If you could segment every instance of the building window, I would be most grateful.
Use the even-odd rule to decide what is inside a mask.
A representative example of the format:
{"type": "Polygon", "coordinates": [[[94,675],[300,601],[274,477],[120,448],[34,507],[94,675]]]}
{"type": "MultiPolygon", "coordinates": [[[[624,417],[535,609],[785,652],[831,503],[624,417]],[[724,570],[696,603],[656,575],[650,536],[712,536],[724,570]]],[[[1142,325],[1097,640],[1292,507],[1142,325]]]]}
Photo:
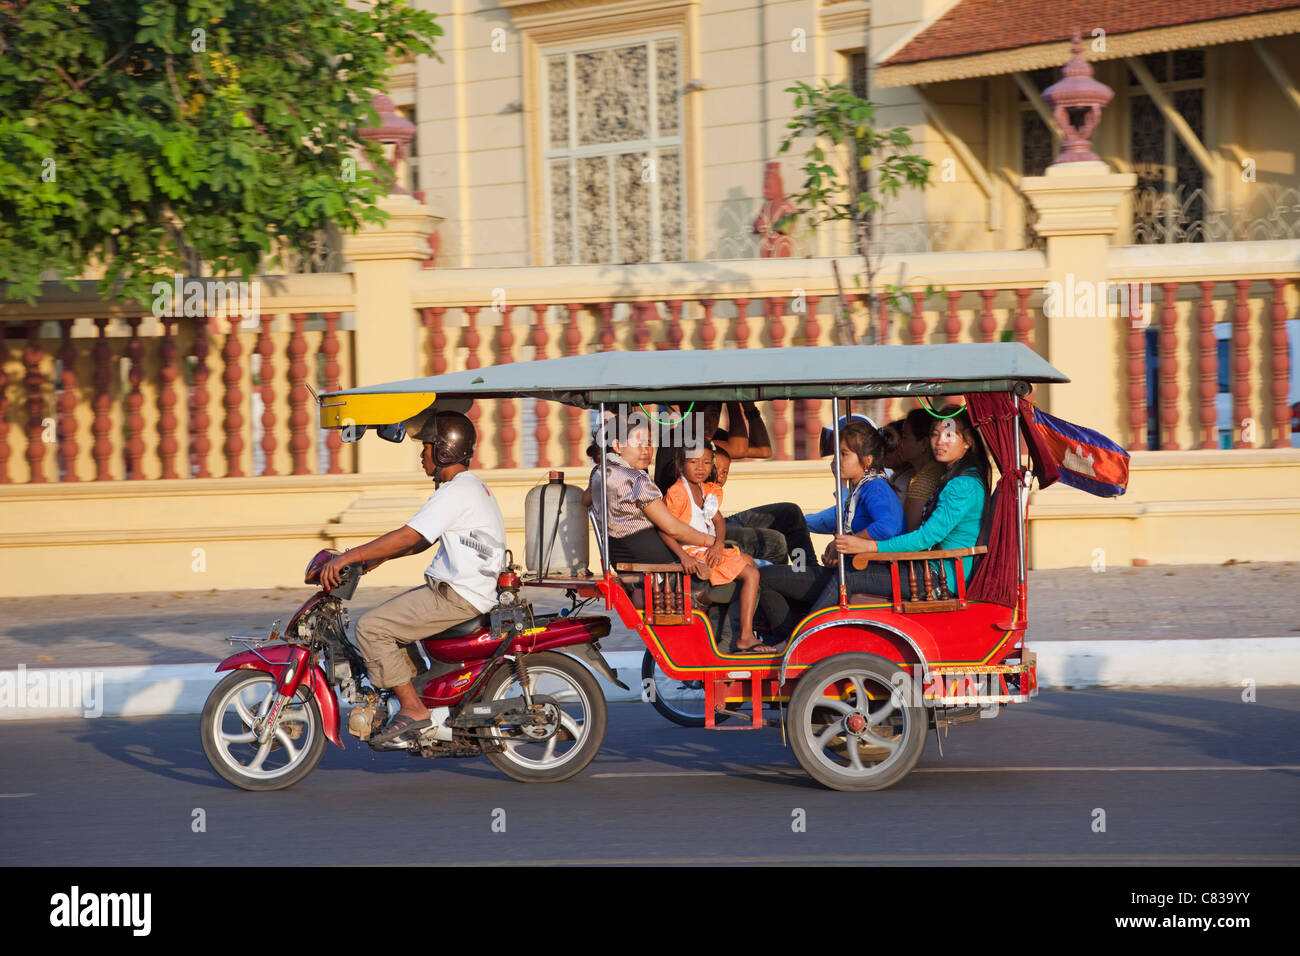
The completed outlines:
{"type": "MultiPolygon", "coordinates": [[[[1206,241],[1206,211],[1205,172],[1133,74],[1129,71],[1130,134],[1129,139],[1130,160],[1138,179],[1134,203],[1132,241],[1136,244],[1206,241]]],[[[1141,60],[1199,140],[1204,140],[1205,100],[1205,55],[1203,50],[1180,50],[1143,56],[1141,60]]]]}
{"type": "Polygon", "coordinates": [[[656,37],[645,40],[577,49],[545,56],[545,156],[549,259],[552,264],[681,261],[685,252],[680,40],[676,37],[656,37]]]}

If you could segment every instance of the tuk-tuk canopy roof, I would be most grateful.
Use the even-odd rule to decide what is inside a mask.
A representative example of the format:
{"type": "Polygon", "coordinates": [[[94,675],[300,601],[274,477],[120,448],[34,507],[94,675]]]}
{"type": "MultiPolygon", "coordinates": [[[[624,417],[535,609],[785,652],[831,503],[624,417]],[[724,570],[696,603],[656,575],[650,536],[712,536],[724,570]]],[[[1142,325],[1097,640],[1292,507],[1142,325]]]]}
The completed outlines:
{"type": "Polygon", "coordinates": [[[800,398],[911,396],[1013,391],[1022,383],[1062,383],[1070,380],[1027,346],[1015,342],[904,346],[842,346],[637,352],[615,351],[536,361],[526,361],[338,391],[322,396],[321,426],[336,427],[349,420],[356,424],[384,424],[409,418],[437,399],[536,398],[587,408],[607,402],[760,401],[800,398]]]}

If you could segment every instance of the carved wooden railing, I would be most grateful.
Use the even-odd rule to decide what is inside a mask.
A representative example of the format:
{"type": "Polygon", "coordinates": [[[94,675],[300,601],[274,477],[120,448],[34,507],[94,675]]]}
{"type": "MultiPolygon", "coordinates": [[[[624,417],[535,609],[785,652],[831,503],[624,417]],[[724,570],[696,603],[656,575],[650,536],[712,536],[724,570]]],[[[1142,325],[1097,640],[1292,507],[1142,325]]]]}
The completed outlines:
{"type": "MultiPolygon", "coordinates": [[[[840,340],[836,333],[838,302],[827,260],[766,259],[603,267],[577,266],[500,269],[429,270],[421,275],[415,296],[424,324],[425,372],[435,374],[504,363],[612,350],[736,349],[834,344],[840,340]]],[[[868,316],[866,293],[850,284],[846,297],[850,310],[848,337],[854,342],[921,343],[1019,341],[1036,348],[1045,339],[1039,328],[1047,266],[1041,252],[922,254],[908,257],[908,288],[917,290],[917,309],[894,309],[882,301],[874,316],[868,316]],[[940,288],[926,299],[922,293],[927,284],[940,288]]],[[[477,466],[582,467],[589,433],[587,412],[536,401],[503,400],[477,403],[471,415],[479,425],[488,420],[496,426],[479,447],[477,466]]],[[[767,402],[763,408],[777,460],[816,458],[820,428],[830,420],[829,402],[814,399],[767,402]]],[[[894,418],[915,405],[911,400],[885,400],[883,415],[894,418]]]]}
{"type": "MultiPolygon", "coordinates": [[[[355,450],[336,432],[318,431],[310,392],[354,385],[354,360],[366,331],[349,274],[266,277],[260,310],[252,318],[155,316],[146,308],[96,301],[89,283],[74,293],[48,293],[33,306],[0,301],[0,483],[344,473],[356,470],[355,450]]],[[[897,344],[1018,341],[1045,352],[1049,269],[1041,251],[930,253],[907,256],[906,287],[917,295],[915,308],[893,308],[882,300],[870,316],[864,291],[850,286],[847,326],[837,329],[838,304],[828,261],[805,259],[415,271],[410,291],[422,375],[609,350],[737,349],[831,344],[843,340],[897,344]]],[[[1273,242],[1122,248],[1110,252],[1110,284],[1135,284],[1137,308],[1103,319],[1118,324],[1112,389],[1128,419],[1128,446],[1179,449],[1216,447],[1229,395],[1233,447],[1287,446],[1291,441],[1289,323],[1297,314],[1299,241],[1273,242]],[[1228,396],[1220,394],[1219,340],[1228,337],[1228,396]],[[1143,282],[1149,290],[1150,309],[1141,310],[1143,282]],[[1158,387],[1148,401],[1148,366],[1158,387]]],[[[470,414],[483,432],[475,467],[583,467],[589,413],[540,401],[477,402],[470,414]]],[[[820,428],[829,421],[829,403],[817,399],[767,402],[763,408],[777,461],[815,457],[820,428]]],[[[911,399],[880,401],[872,412],[888,421],[912,408],[911,399]]],[[[376,342],[371,354],[393,346],[376,342]]]]}
{"type": "Polygon", "coordinates": [[[154,313],[131,304],[100,305],[87,290],[41,299],[35,307],[9,301],[0,306],[0,483],[299,475],[353,471],[353,453],[336,432],[319,432],[311,393],[352,384],[351,284],[347,276],[301,276],[282,281],[281,295],[262,293],[258,314],[193,316],[154,313]]]}
{"type": "Polygon", "coordinates": [[[1134,305],[1115,314],[1123,344],[1128,430],[1124,443],[1131,449],[1186,450],[1190,449],[1292,447],[1291,365],[1288,323],[1300,318],[1300,241],[1269,241],[1211,245],[1123,247],[1111,251],[1109,271],[1120,302],[1134,305]]]}

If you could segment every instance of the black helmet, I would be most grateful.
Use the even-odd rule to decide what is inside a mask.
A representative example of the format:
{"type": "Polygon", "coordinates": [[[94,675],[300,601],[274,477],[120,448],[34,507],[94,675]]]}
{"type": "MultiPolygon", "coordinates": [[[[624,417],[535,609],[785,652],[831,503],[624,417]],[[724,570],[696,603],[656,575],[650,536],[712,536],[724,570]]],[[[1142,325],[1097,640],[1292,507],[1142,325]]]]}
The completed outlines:
{"type": "Polygon", "coordinates": [[[434,463],[441,467],[468,463],[473,455],[477,437],[474,426],[468,417],[461,412],[444,410],[436,412],[424,425],[416,436],[417,440],[432,444],[434,463]]]}

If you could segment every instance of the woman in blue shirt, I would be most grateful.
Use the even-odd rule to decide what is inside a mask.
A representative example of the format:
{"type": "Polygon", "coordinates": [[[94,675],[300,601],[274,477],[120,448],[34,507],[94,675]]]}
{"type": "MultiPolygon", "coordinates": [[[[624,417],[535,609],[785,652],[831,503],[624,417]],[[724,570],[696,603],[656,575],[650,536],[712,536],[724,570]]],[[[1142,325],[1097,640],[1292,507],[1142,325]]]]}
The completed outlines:
{"type": "MultiPolygon", "coordinates": [[[[923,512],[921,525],[913,531],[884,539],[849,535],[838,536],[833,545],[840,555],[860,553],[891,553],[969,547],[977,543],[987,502],[990,482],[990,468],[987,454],[965,411],[956,412],[956,406],[947,406],[939,414],[943,416],[932,425],[930,440],[935,459],[945,466],[945,471],[923,512]]],[[[889,599],[892,594],[891,576],[887,563],[872,563],[865,571],[849,571],[846,581],[848,593],[862,593],[889,599]]],[[[949,593],[956,594],[956,575],[952,559],[943,559],[942,568],[949,593]]],[[[838,602],[838,581],[828,601],[825,592],[815,606],[821,608],[838,602]]],[[[900,573],[900,593],[905,600],[911,598],[907,576],[900,573]]],[[[965,578],[969,582],[972,558],[962,559],[965,578]]],[[[932,562],[932,567],[937,573],[939,562],[932,562]]]]}
{"type": "MultiPolygon", "coordinates": [[[[845,499],[845,525],[851,534],[863,533],[873,538],[890,537],[903,531],[904,523],[901,505],[894,507],[898,500],[880,467],[884,452],[883,443],[877,430],[866,422],[854,421],[842,429],[839,453],[841,474],[849,489],[845,499]],[[894,502],[888,500],[892,495],[894,502]]],[[[833,504],[822,511],[804,516],[810,533],[836,534],[836,508],[833,504]]],[[[834,547],[828,547],[824,556],[831,565],[838,560],[834,547]]]]}
{"type": "MultiPolygon", "coordinates": [[[[865,422],[853,421],[840,431],[840,477],[850,486],[845,501],[845,527],[851,532],[841,537],[866,540],[870,537],[894,537],[904,530],[903,508],[880,467],[884,449],[882,440],[875,427],[865,422]]],[[[833,540],[823,556],[826,567],[774,565],[760,569],[759,606],[770,633],[787,636],[793,624],[807,613],[807,606],[834,580],[838,600],[837,569],[839,553],[833,540]]],[[[835,533],[835,508],[834,504],[828,509],[806,517],[809,532],[826,534],[835,533]]]]}

